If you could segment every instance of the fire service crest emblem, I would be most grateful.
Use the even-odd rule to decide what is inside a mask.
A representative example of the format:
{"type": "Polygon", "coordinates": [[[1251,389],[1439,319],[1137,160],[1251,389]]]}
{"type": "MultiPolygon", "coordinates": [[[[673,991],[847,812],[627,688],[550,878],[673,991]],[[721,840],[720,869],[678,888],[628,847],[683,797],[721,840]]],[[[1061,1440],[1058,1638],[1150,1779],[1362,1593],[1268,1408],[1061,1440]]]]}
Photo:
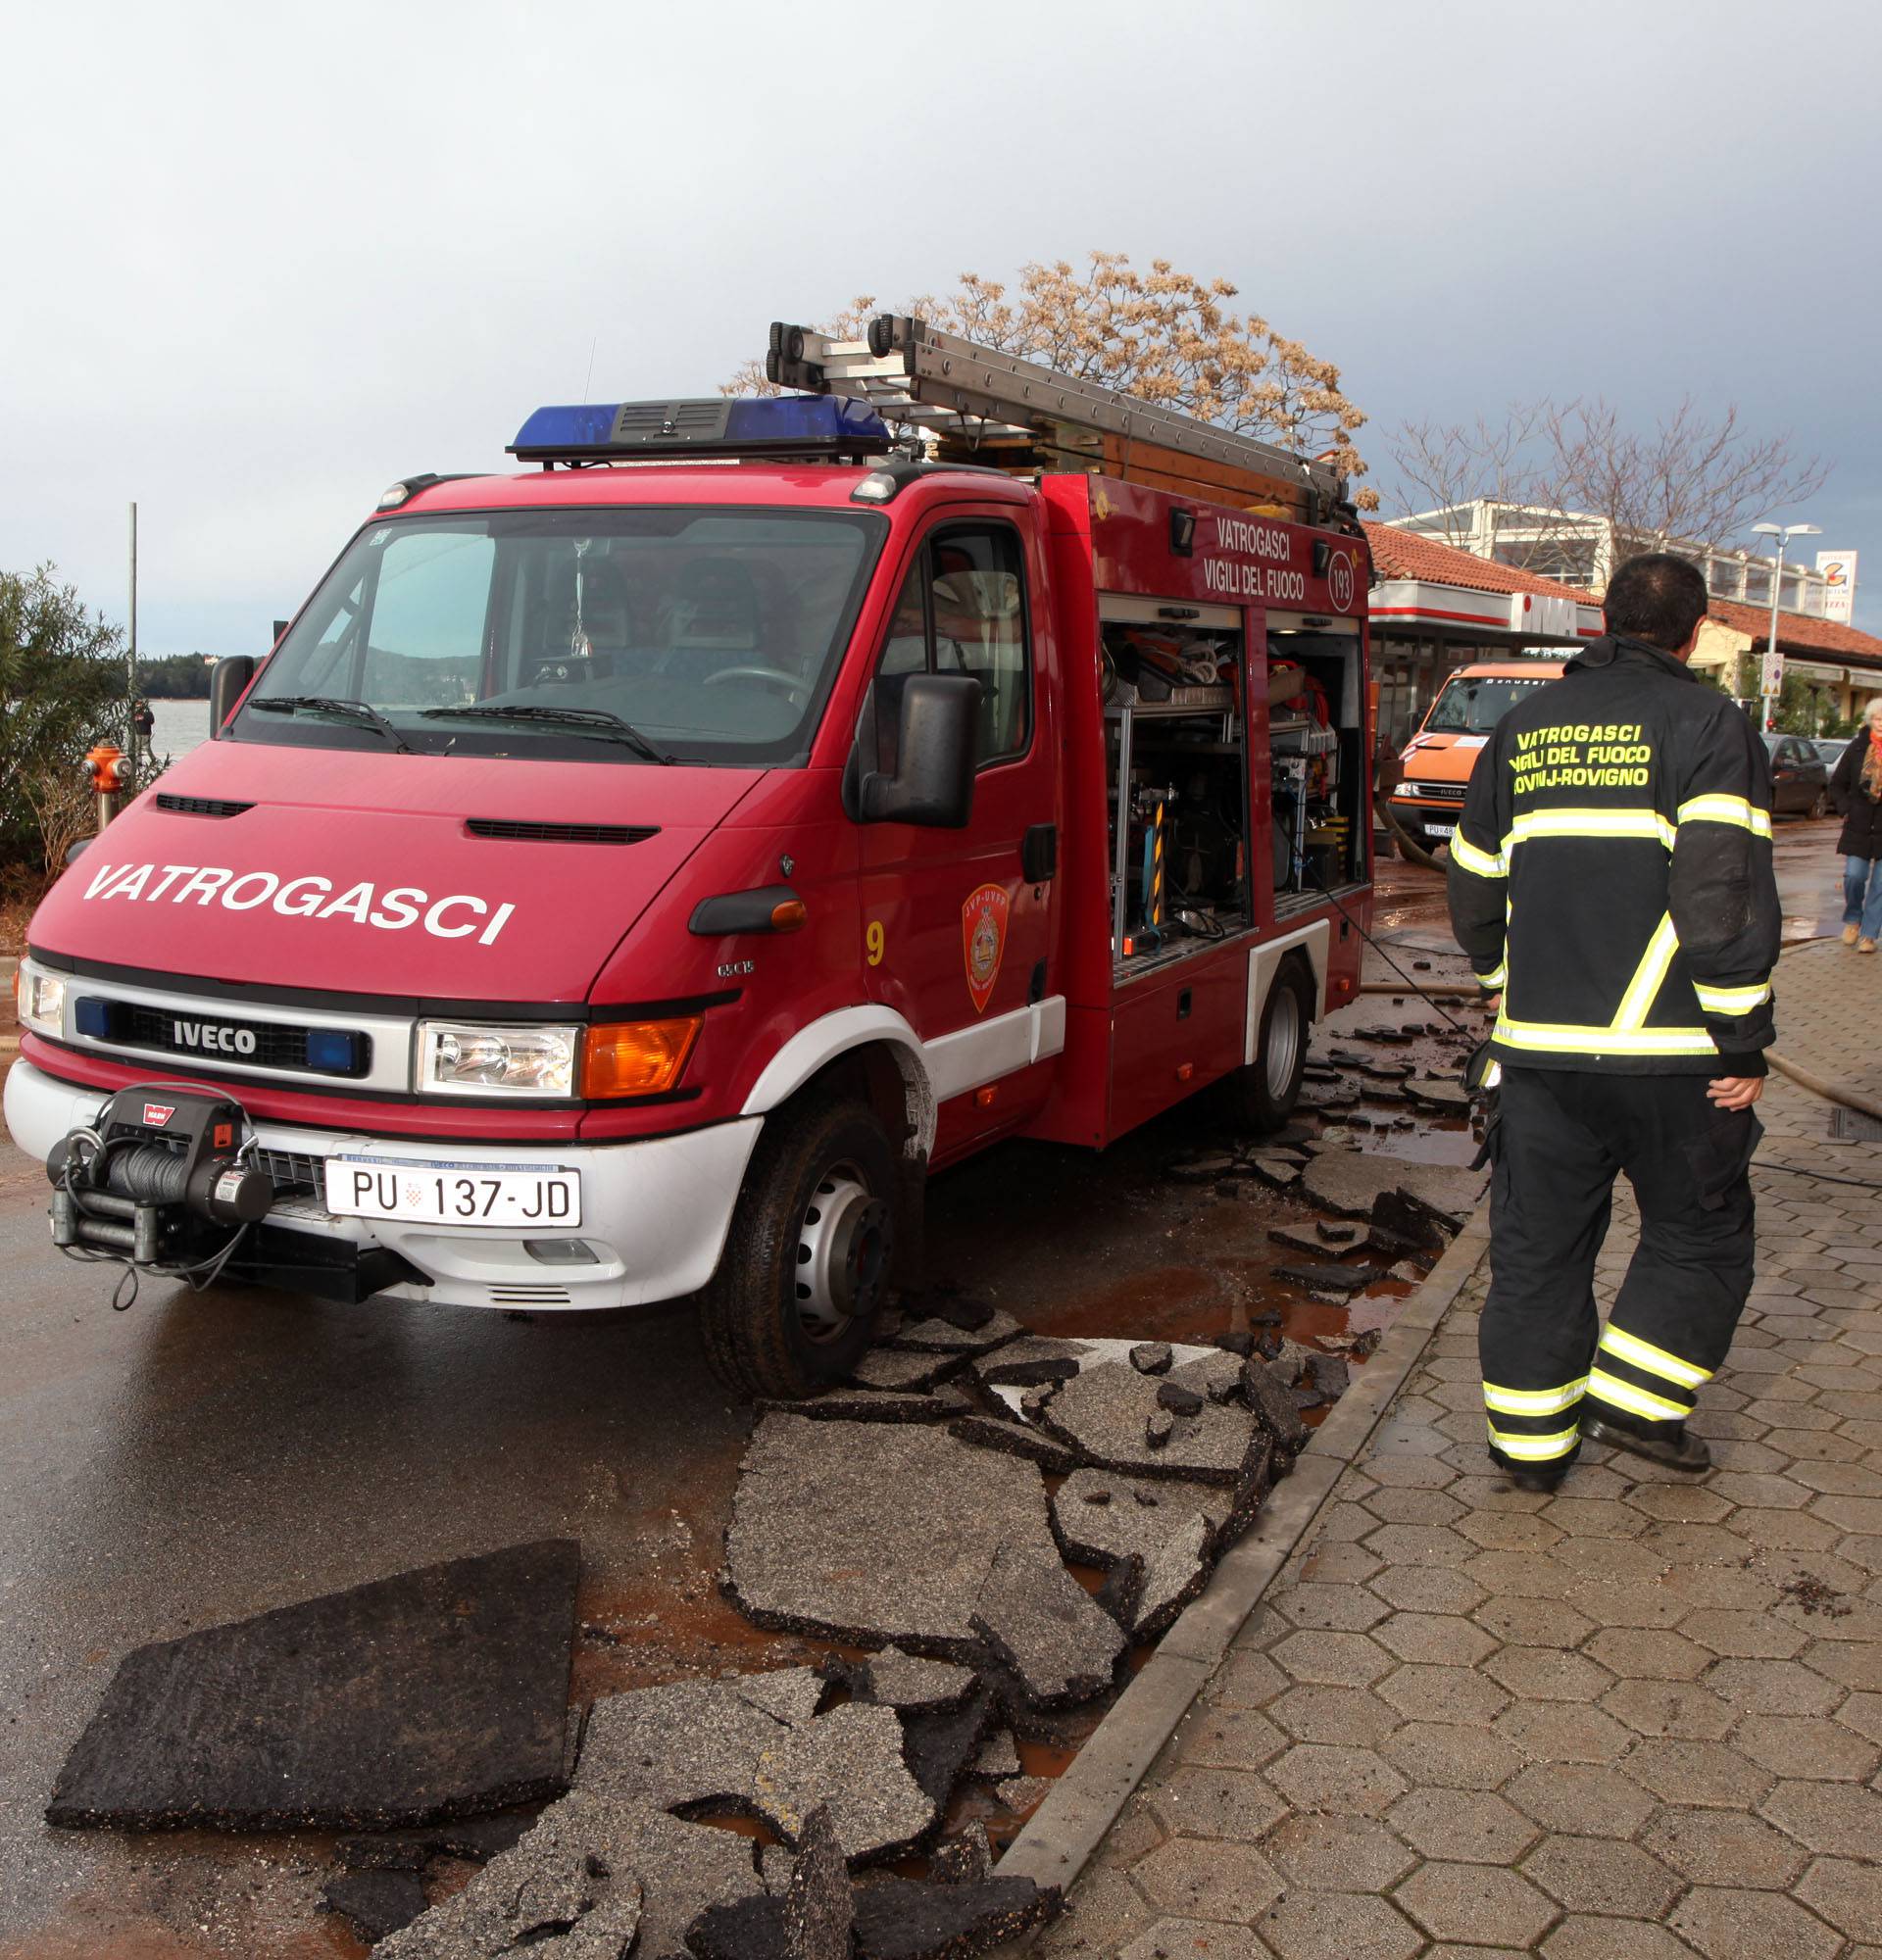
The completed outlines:
{"type": "Polygon", "coordinates": [[[1002,964],[1011,907],[1011,897],[1003,886],[989,884],[979,887],[969,895],[963,906],[963,943],[966,982],[977,1013],[984,1011],[993,993],[1002,964]]]}

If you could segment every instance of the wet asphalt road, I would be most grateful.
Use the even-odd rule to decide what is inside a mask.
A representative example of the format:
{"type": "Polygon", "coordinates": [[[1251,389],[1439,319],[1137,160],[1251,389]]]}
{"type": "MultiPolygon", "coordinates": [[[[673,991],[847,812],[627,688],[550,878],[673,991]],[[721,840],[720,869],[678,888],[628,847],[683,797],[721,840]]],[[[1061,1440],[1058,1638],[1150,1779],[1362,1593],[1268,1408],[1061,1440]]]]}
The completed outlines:
{"type": "MultiPolygon", "coordinates": [[[[281,1294],[191,1293],[153,1285],[126,1314],[109,1312],[102,1274],[63,1260],[46,1240],[42,1171],[0,1143],[0,1304],[8,1348],[0,1403],[0,1960],[166,1960],[206,1953],[321,1957],[361,1951],[336,1922],[310,1915],[326,1840],[301,1837],[271,1846],[48,1832],[39,1814],[61,1762],[125,1648],[416,1565],[551,1534],[582,1540],[585,1617],[627,1634],[641,1627],[672,1665],[749,1664],[764,1642],[740,1638],[709,1587],[747,1418],[710,1380],[686,1310],[533,1321],[384,1302],[343,1308],[281,1294]]],[[[969,1227],[1002,1198],[1007,1247],[975,1247],[973,1281],[998,1286],[1003,1267],[1042,1319],[1090,1291],[1098,1271],[1119,1283],[1118,1246],[1067,1219],[1140,1215],[1154,1142],[1037,1178],[1044,1203],[1032,1221],[1011,1193],[1028,1175],[1025,1146],[996,1152],[943,1181],[936,1224],[969,1227]]],[[[1832,824],[1779,829],[1786,910],[1831,927],[1837,914],[1832,824]]],[[[1448,943],[1437,880],[1394,863],[1382,878],[1377,927],[1406,956],[1448,943]]],[[[1144,1299],[1182,1284],[1197,1248],[1153,1228],[1129,1257],[1144,1299]]]]}

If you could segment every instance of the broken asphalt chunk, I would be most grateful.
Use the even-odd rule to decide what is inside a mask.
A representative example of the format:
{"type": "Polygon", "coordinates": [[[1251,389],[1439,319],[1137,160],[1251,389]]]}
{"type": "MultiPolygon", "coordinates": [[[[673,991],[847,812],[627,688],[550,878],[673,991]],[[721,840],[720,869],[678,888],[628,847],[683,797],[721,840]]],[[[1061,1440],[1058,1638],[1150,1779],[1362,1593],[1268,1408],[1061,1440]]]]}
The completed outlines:
{"type": "Polygon", "coordinates": [[[973,1375],[986,1386],[1036,1387],[1054,1385],[1079,1372],[1084,1352],[1077,1344],[1043,1337],[1024,1336],[977,1358],[970,1364],[973,1375]]]}
{"type": "Polygon", "coordinates": [[[972,1670],[953,1663],[920,1658],[892,1645],[866,1662],[867,1699],[894,1707],[904,1714],[928,1713],[958,1707],[974,1684],[972,1670]]]}
{"type": "Polygon", "coordinates": [[[1276,1277],[1320,1293],[1342,1296],[1362,1291],[1382,1275],[1379,1270],[1364,1264],[1352,1265],[1290,1263],[1275,1267],[1276,1277]]]}
{"type": "Polygon", "coordinates": [[[251,1830],[320,1827],[355,1830],[418,1825],[554,1795],[566,1787],[565,1737],[579,1547],[570,1540],[550,1540],[430,1566],[134,1650],[120,1665],[97,1711],[64,1765],[46,1815],[54,1825],[251,1830]]]}
{"type": "Polygon", "coordinates": [[[1010,1545],[1057,1560],[1044,1485],[1037,1466],[999,1450],[975,1447],[930,1426],[813,1423],[793,1415],[768,1414],[759,1421],[743,1462],[726,1540],[726,1592],[758,1626],[875,1647],[892,1643],[932,1656],[973,1662],[979,1657],[979,1639],[969,1624],[997,1554],[1010,1545]]]}
{"type": "Polygon", "coordinates": [[[503,1960],[524,1952],[533,1960],[619,1960],[631,1949],[635,1960],[686,1960],[685,1931],[707,1908],[761,1892],[750,1839],[712,1827],[685,1823],[647,1803],[577,1789],[548,1808],[520,1842],[483,1867],[463,1891],[435,1906],[374,1949],[374,1960],[503,1960]],[[565,1909],[584,1896],[591,1900],[567,1924],[540,1915],[565,1909]]]}
{"type": "Polygon", "coordinates": [[[1393,1192],[1451,1217],[1468,1214],[1487,1182],[1483,1173],[1394,1156],[1377,1148],[1366,1151],[1330,1150],[1320,1152],[1303,1175],[1303,1190],[1317,1206],[1346,1219],[1370,1220],[1380,1195],[1393,1192]]]}
{"type": "Polygon", "coordinates": [[[1061,1564],[1056,1548],[1046,1557],[1035,1548],[1008,1544],[998,1551],[971,1617],[974,1629],[1019,1680],[1031,1701],[1047,1707],[1089,1699],[1109,1687],[1125,1644],[1119,1628],[1061,1564]]]}
{"type": "Polygon", "coordinates": [[[1001,1728],[987,1738],[968,1767],[972,1774],[1000,1778],[1020,1774],[1022,1766],[1015,1737],[1011,1729],[1001,1728]]]}
{"type": "Polygon", "coordinates": [[[858,1386],[879,1390],[913,1392],[930,1389],[944,1375],[959,1365],[959,1356],[945,1353],[928,1353],[878,1347],[867,1350],[861,1358],[854,1372],[854,1380],[858,1386]]]}
{"type": "MultiPolygon", "coordinates": [[[[1253,1357],[1245,1366],[1244,1392],[1256,1421],[1272,1440],[1277,1452],[1284,1453],[1289,1462],[1306,1444],[1307,1430],[1293,1401],[1289,1384],[1283,1381],[1266,1361],[1253,1357]]],[[[1281,1467],[1277,1462],[1276,1475],[1281,1467]]]]}
{"type": "Polygon", "coordinates": [[[1161,1407],[1179,1417],[1192,1417],[1200,1413],[1205,1404],[1206,1396],[1175,1381],[1165,1380],[1158,1385],[1157,1399],[1161,1407]]]}
{"type": "MultiPolygon", "coordinates": [[[[1190,1387],[1187,1362],[1161,1383],[1142,1376],[1128,1366],[1109,1362],[1087,1369],[1057,1392],[1045,1418],[1047,1428],[1093,1465],[1127,1472],[1146,1469],[1232,1484],[1238,1476],[1252,1431],[1247,1410],[1207,1401],[1198,1413],[1176,1425],[1164,1444],[1153,1448],[1148,1439],[1152,1427],[1173,1420],[1159,1404],[1159,1390],[1168,1382],[1190,1387]]],[[[1216,1366],[1236,1367],[1233,1357],[1217,1352],[1211,1357],[1216,1366]]]]}
{"type": "Polygon", "coordinates": [[[903,1716],[903,1759],[911,1775],[940,1812],[946,1806],[960,1778],[969,1770],[995,1718],[995,1691],[984,1683],[978,1683],[958,1708],[924,1714],[911,1714],[903,1716]]]}
{"type": "Polygon", "coordinates": [[[665,1809],[711,1805],[751,1808],[759,1761],[784,1732],[812,1722],[823,1691],[823,1681],[812,1667],[798,1667],[716,1680],[679,1681],[597,1699],[590,1711],[576,1786],[594,1792],[654,1803],[665,1809]]]}
{"type": "Polygon", "coordinates": [[[814,1811],[807,1820],[781,1908],[787,1960],[851,1960],[855,1910],[848,1868],[831,1813],[826,1804],[814,1811]]]}
{"type": "Polygon", "coordinates": [[[941,1423],[966,1413],[971,1406],[965,1396],[950,1384],[941,1384],[932,1394],[900,1392],[862,1387],[839,1386],[809,1398],[791,1401],[761,1399],[755,1404],[760,1413],[782,1412],[821,1421],[888,1423],[941,1423]]]}
{"type": "Polygon", "coordinates": [[[1141,1374],[1156,1376],[1167,1373],[1172,1361],[1171,1348],[1167,1342],[1139,1343],[1130,1349],[1129,1361],[1141,1374]]]}
{"type": "Polygon", "coordinates": [[[794,1846],[801,1846],[811,1813],[827,1805],[846,1857],[854,1862],[891,1856],[911,1847],[938,1822],[939,1806],[910,1775],[903,1754],[903,1724],[893,1708],[851,1702],[806,1724],[783,1730],[757,1761],[751,1790],[753,1806],[794,1846]]]}
{"type": "Polygon", "coordinates": [[[910,1318],[890,1341],[882,1344],[894,1349],[973,1356],[996,1348],[1027,1332],[1017,1321],[1001,1310],[990,1310],[990,1318],[975,1328],[965,1328],[938,1313],[924,1319],[910,1318]]]}
{"type": "Polygon", "coordinates": [[[961,1884],[977,1882],[990,1877],[993,1865],[992,1852],[984,1825],[976,1822],[967,1826],[960,1836],[944,1840],[929,1857],[929,1877],[932,1883],[961,1884]]]}
{"type": "Polygon", "coordinates": [[[363,1941],[371,1946],[417,1919],[427,1908],[423,1886],[417,1870],[398,1868],[374,1868],[350,1871],[325,1885],[321,1895],[321,1909],[345,1918],[363,1941]]]}
{"type": "Polygon", "coordinates": [[[970,1960],[1051,1920],[1063,1907],[1059,1887],[1042,1887],[1030,1879],[994,1877],[979,1881],[941,1885],[895,1878],[877,1878],[856,1887],[855,1960],[970,1960]]]}
{"type": "MultiPolygon", "coordinates": [[[[999,1450],[1038,1464],[1047,1474],[1064,1474],[1077,1467],[1081,1460],[1076,1454],[1029,1424],[1037,1419],[1028,1409],[1030,1421],[1025,1423],[979,1415],[962,1417],[949,1424],[949,1434],[965,1444],[999,1450]]],[[[1042,1414],[1051,1396],[1043,1395],[1036,1407],[1042,1414]]]]}
{"type": "Polygon", "coordinates": [[[1206,1583],[1234,1501],[1223,1488],[1166,1480],[1128,1479],[1110,1472],[1084,1470],[1067,1479],[1054,1497],[1055,1519],[1067,1558],[1110,1568],[1134,1560],[1141,1572],[1127,1626],[1133,1640],[1146,1640],[1164,1631],[1206,1583]],[[1103,1494],[1107,1502],[1093,1505],[1092,1497],[1103,1494]]]}

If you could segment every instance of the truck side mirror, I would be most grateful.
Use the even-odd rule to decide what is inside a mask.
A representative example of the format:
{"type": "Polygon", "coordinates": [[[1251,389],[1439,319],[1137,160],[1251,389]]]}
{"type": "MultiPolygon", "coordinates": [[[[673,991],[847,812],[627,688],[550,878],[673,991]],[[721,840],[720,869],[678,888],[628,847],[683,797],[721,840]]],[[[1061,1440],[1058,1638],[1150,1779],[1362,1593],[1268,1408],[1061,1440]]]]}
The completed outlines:
{"type": "Polygon", "coordinates": [[[864,759],[856,813],[863,822],[893,821],[927,827],[964,828],[969,822],[973,801],[975,729],[981,687],[979,681],[964,674],[911,674],[901,685],[896,772],[887,776],[867,766],[874,758],[864,759]]]}
{"type": "Polygon", "coordinates": [[[238,656],[222,659],[212,669],[210,698],[211,708],[210,717],[212,732],[221,729],[252,680],[258,664],[254,657],[238,656]]]}

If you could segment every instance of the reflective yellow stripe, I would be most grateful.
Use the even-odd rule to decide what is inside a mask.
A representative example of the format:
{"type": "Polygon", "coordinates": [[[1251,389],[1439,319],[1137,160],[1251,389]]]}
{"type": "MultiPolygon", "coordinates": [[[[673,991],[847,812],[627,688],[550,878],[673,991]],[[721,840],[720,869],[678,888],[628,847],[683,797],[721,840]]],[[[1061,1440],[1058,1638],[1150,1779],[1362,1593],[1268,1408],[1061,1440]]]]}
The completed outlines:
{"type": "Polygon", "coordinates": [[[1637,1030],[1644,1026],[1649,1012],[1664,981],[1678,948],[1677,935],[1669,913],[1664,915],[1653,935],[1623,997],[1612,1025],[1616,1030],[1637,1030]]]}
{"type": "Polygon", "coordinates": [[[1618,837],[1656,839],[1671,852],[1675,841],[1675,827],[1655,809],[1649,807],[1616,809],[1576,808],[1527,811],[1515,817],[1502,844],[1506,861],[1517,843],[1541,837],[1618,837]]]}
{"type": "Polygon", "coordinates": [[[1489,973],[1480,973],[1475,976],[1480,986],[1487,990],[1494,990],[1505,985],[1507,978],[1507,966],[1501,963],[1489,973]]]}
{"type": "Polygon", "coordinates": [[[1588,1379],[1583,1377],[1563,1387],[1534,1391],[1511,1390],[1484,1383],[1484,1396],[1487,1408],[1506,1414],[1532,1415],[1554,1414],[1572,1406],[1582,1397],[1588,1379]]]}
{"type": "Polygon", "coordinates": [[[1625,1029],[1568,1024],[1547,1024],[1513,1020],[1500,1014],[1492,1038],[1505,1046],[1532,1051],[1596,1054],[1674,1055],[1679,1054],[1717,1055],[1717,1048],[1705,1029],[1669,1028],[1625,1029]]]}
{"type": "Polygon", "coordinates": [[[1706,1011],[1726,1014],[1747,1014],[1771,997],[1771,989],[1768,983],[1739,988],[1713,988],[1695,982],[1695,989],[1702,1006],[1706,1011]]]}
{"type": "Polygon", "coordinates": [[[1578,1425],[1547,1436],[1535,1436],[1501,1432],[1493,1425],[1488,1425],[1488,1433],[1491,1443],[1507,1456],[1521,1460],[1546,1460],[1564,1455],[1575,1446],[1579,1439],[1578,1425]]]}
{"type": "Polygon", "coordinates": [[[1502,856],[1493,856],[1473,845],[1460,832],[1449,841],[1452,860],[1463,869],[1473,874],[1487,879],[1504,877],[1507,873],[1506,863],[1502,856]]]}
{"type": "Polygon", "coordinates": [[[1684,1420],[1691,1412],[1690,1406],[1660,1397],[1597,1368],[1591,1371],[1588,1386],[1590,1396],[1651,1420],[1684,1420]]]}
{"type": "Polygon", "coordinates": [[[1695,1389],[1710,1378],[1710,1371],[1699,1367],[1610,1323],[1603,1331],[1599,1344],[1602,1348],[1630,1363],[1689,1389],[1695,1389]]]}
{"type": "Polygon", "coordinates": [[[1677,815],[1681,823],[1694,820],[1718,822],[1745,828],[1758,836],[1768,838],[1772,835],[1770,814],[1755,807],[1745,798],[1723,793],[1712,793],[1690,799],[1678,807],[1677,815]]]}

